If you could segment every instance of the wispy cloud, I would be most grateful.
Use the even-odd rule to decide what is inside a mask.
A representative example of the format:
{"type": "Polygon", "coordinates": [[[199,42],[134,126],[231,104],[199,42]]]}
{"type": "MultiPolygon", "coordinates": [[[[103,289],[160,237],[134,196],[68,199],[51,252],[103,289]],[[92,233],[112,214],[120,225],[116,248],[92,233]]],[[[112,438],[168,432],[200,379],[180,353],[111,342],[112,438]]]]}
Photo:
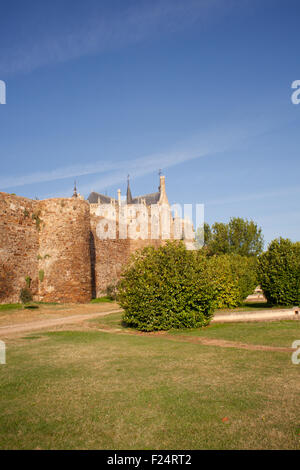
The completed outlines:
{"type": "Polygon", "coordinates": [[[101,159],[93,162],[52,169],[48,171],[42,171],[20,176],[4,176],[0,177],[0,190],[64,179],[73,178],[88,175],[102,175],[81,189],[83,193],[91,189],[91,186],[96,189],[106,188],[118,183],[123,180],[125,175],[130,172],[132,176],[136,177],[148,174],[159,168],[164,169],[171,167],[190,160],[206,157],[213,154],[223,152],[231,148],[258,131],[249,124],[242,126],[217,126],[212,129],[201,132],[181,142],[176,143],[166,151],[159,152],[133,159],[119,160],[109,162],[101,159]]]}
{"type": "Polygon", "coordinates": [[[200,26],[206,24],[231,9],[241,4],[241,0],[226,0],[176,0],[148,0],[139,2],[133,6],[126,6],[119,10],[114,9],[114,14],[99,12],[95,15],[88,16],[75,28],[46,34],[33,41],[32,37],[21,43],[14,43],[11,47],[1,50],[0,70],[5,74],[31,71],[39,67],[75,59],[85,55],[100,53],[140,42],[148,38],[153,38],[183,30],[198,22],[200,26]]]}
{"type": "Polygon", "coordinates": [[[102,160],[84,165],[77,165],[56,169],[46,172],[38,172],[18,177],[12,176],[0,179],[0,190],[41,183],[63,179],[74,178],[87,175],[102,175],[90,183],[80,186],[80,192],[85,193],[91,190],[102,190],[120,182],[124,180],[128,172],[134,177],[142,176],[153,172],[153,170],[158,168],[165,169],[192,159],[203,157],[209,154],[206,150],[196,152],[191,149],[188,151],[171,151],[164,153],[157,153],[135,159],[119,161],[108,163],[102,160]]]}
{"type": "MultiPolygon", "coordinates": [[[[34,172],[30,174],[19,176],[0,176],[0,190],[41,183],[89,175],[97,175],[97,177],[85,184],[80,186],[80,190],[84,195],[91,190],[102,190],[124,181],[128,172],[135,178],[150,174],[157,168],[166,169],[182,163],[200,158],[207,158],[238,147],[246,141],[250,139],[275,130],[285,121],[281,115],[280,120],[274,118],[268,119],[263,116],[254,120],[247,120],[225,125],[217,124],[212,128],[204,130],[185,140],[176,143],[167,150],[133,159],[118,160],[109,162],[101,159],[93,162],[58,168],[42,172],[34,172]]],[[[219,204],[219,201],[213,201],[209,204],[219,204]]]]}

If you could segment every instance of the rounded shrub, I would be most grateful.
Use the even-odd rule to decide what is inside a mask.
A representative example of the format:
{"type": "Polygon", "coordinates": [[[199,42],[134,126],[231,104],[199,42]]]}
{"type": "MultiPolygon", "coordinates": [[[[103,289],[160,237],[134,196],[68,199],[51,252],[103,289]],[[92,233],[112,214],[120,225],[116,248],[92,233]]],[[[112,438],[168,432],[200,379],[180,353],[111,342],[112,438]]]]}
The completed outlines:
{"type": "MultiPolygon", "coordinates": [[[[216,292],[215,308],[219,309],[226,308],[235,308],[242,304],[248,295],[252,293],[257,285],[256,260],[254,257],[248,257],[236,254],[225,254],[219,255],[209,256],[207,260],[209,276],[216,292]]],[[[199,251],[198,259],[206,253],[199,251]]]]}
{"type": "Polygon", "coordinates": [[[244,302],[248,295],[253,293],[258,284],[257,273],[257,258],[253,256],[244,256],[237,254],[230,254],[232,255],[227,255],[229,263],[232,276],[237,286],[239,294],[238,295],[238,305],[240,305],[244,302]]]}
{"type": "Polygon", "coordinates": [[[30,290],[31,289],[26,288],[22,288],[20,292],[20,300],[23,304],[27,304],[31,302],[33,298],[32,299],[32,294],[30,290]]]}
{"type": "Polygon", "coordinates": [[[269,303],[276,305],[300,305],[300,242],[293,243],[288,239],[279,238],[272,241],[269,246],[267,251],[260,255],[258,262],[258,277],[259,283],[269,303]]]}
{"type": "Polygon", "coordinates": [[[118,296],[120,304],[125,310],[123,320],[130,326],[144,331],[165,330],[173,328],[192,328],[204,326],[208,324],[212,316],[216,294],[214,287],[209,277],[209,271],[207,267],[207,258],[203,256],[198,260],[193,251],[188,251],[182,242],[168,242],[163,246],[156,248],[150,246],[133,254],[130,262],[123,272],[119,287],[118,296]]]}
{"type": "Polygon", "coordinates": [[[233,308],[239,306],[239,298],[240,296],[237,281],[233,277],[230,264],[230,257],[227,255],[223,255],[219,256],[215,255],[207,258],[207,266],[209,277],[214,289],[216,296],[214,305],[216,309],[229,308],[233,308]]]}
{"type": "Polygon", "coordinates": [[[117,300],[118,294],[118,283],[119,282],[115,281],[114,282],[108,285],[106,289],[106,296],[111,300],[117,300]]]}

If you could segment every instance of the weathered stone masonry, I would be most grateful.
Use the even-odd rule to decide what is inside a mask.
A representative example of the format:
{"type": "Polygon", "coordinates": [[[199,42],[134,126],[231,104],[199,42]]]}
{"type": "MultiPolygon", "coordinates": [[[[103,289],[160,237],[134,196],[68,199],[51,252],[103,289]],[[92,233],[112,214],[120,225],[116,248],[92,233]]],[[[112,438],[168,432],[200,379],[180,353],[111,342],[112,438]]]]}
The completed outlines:
{"type": "Polygon", "coordinates": [[[32,291],[36,296],[38,293],[38,261],[37,257],[39,246],[39,242],[38,221],[37,217],[38,211],[38,203],[27,199],[10,195],[4,193],[0,193],[0,303],[19,302],[19,296],[21,288],[26,286],[25,277],[31,278],[31,287],[32,291]]]}
{"type": "Polygon", "coordinates": [[[91,300],[91,271],[90,248],[90,222],[89,203],[78,199],[48,199],[40,202],[39,206],[40,210],[41,226],[39,234],[39,297],[41,301],[85,302],[91,300]]]}
{"type": "Polygon", "coordinates": [[[31,290],[36,300],[66,302],[85,302],[91,300],[90,224],[89,204],[85,201],[70,199],[52,199],[41,201],[32,201],[28,199],[6,194],[0,192],[0,303],[18,302],[21,288],[26,287],[26,278],[31,280],[31,290]]]}
{"type": "Polygon", "coordinates": [[[102,218],[91,212],[91,252],[92,274],[92,285],[93,297],[103,295],[107,287],[115,282],[120,276],[122,269],[129,259],[131,254],[135,251],[151,244],[157,247],[162,243],[162,240],[151,240],[150,237],[145,240],[139,239],[135,240],[129,239],[119,239],[118,224],[117,225],[117,238],[103,240],[98,237],[96,231],[97,225],[102,218]]]}

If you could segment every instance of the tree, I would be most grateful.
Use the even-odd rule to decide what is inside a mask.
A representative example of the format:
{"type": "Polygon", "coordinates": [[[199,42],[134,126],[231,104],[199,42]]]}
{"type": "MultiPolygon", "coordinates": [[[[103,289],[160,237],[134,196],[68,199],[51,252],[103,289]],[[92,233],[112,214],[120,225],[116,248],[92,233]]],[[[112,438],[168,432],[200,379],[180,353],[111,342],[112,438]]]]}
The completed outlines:
{"type": "Polygon", "coordinates": [[[211,231],[211,238],[208,244],[207,243],[207,248],[210,254],[227,254],[231,253],[229,241],[229,224],[221,223],[217,222],[213,224],[211,231]]]}
{"type": "Polygon", "coordinates": [[[280,305],[300,305],[300,242],[293,243],[288,239],[279,238],[272,241],[269,246],[267,251],[258,258],[258,277],[260,285],[267,299],[271,304],[280,305]]]}
{"type": "Polygon", "coordinates": [[[211,230],[209,224],[205,223],[203,224],[205,225],[198,227],[195,237],[196,247],[199,249],[206,246],[210,243],[212,236],[211,230]]]}
{"type": "Polygon", "coordinates": [[[27,304],[31,302],[33,300],[32,295],[32,294],[29,288],[25,287],[27,288],[22,288],[20,292],[20,299],[23,304],[27,304]]]}
{"type": "Polygon", "coordinates": [[[264,240],[263,241],[262,230],[254,222],[241,218],[238,217],[230,219],[229,223],[221,223],[217,222],[213,224],[211,228],[206,224],[204,231],[204,246],[210,255],[229,254],[238,254],[244,256],[257,256],[262,252],[264,240]]]}

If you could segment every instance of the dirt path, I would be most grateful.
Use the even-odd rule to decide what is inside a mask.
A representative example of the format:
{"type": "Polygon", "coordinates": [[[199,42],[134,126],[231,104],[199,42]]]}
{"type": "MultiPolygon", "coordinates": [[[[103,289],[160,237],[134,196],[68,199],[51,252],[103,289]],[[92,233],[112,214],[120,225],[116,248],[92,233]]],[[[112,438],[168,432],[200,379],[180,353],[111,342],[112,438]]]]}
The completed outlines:
{"type": "MultiPolygon", "coordinates": [[[[20,336],[20,334],[33,331],[62,327],[66,325],[79,324],[85,321],[118,312],[122,312],[121,308],[111,309],[102,306],[98,311],[82,313],[74,314],[76,310],[74,306],[71,309],[60,312],[57,310],[56,315],[61,315],[64,311],[64,316],[57,316],[54,318],[43,318],[33,317],[23,322],[18,323],[5,324],[0,326],[0,339],[4,339],[8,337],[20,336]]],[[[268,310],[267,312],[263,310],[252,312],[217,313],[213,318],[212,323],[230,322],[266,321],[271,320],[296,319],[300,315],[295,315],[294,310],[283,309],[278,310],[268,310]]],[[[273,350],[265,346],[260,347],[253,345],[244,345],[240,342],[238,347],[236,342],[223,341],[222,347],[236,347],[250,349],[258,349],[265,348],[265,350],[273,350]]],[[[221,345],[219,340],[201,338],[202,344],[221,345]]],[[[285,348],[276,348],[274,350],[288,350],[285,348]]],[[[199,342],[200,338],[196,340],[199,342]]]]}
{"type": "Polygon", "coordinates": [[[219,313],[215,314],[211,322],[212,323],[230,322],[247,321],[263,321],[274,320],[293,319],[297,319],[298,315],[291,309],[277,309],[271,310],[263,310],[251,311],[247,312],[247,311],[225,313],[219,313]]]}
{"type": "Polygon", "coordinates": [[[113,313],[122,312],[121,308],[116,310],[112,310],[94,313],[73,315],[62,317],[50,319],[37,320],[19,324],[8,325],[0,327],[0,338],[3,338],[11,336],[16,336],[22,333],[39,330],[47,329],[68,324],[74,324],[113,313]]]}

